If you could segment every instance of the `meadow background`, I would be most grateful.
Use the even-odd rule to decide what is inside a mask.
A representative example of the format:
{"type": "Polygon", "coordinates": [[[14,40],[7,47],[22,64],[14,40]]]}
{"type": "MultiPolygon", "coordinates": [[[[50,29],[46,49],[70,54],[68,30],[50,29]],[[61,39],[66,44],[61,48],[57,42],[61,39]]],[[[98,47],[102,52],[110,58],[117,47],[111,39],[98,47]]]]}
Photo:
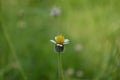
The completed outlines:
{"type": "Polygon", "coordinates": [[[63,67],[66,80],[120,80],[120,0],[0,0],[0,80],[58,80],[57,71],[57,54],[54,49],[54,45],[49,41],[54,38],[59,32],[65,36],[65,38],[70,39],[70,44],[65,45],[65,50],[62,56],[63,67]],[[57,17],[50,16],[50,11],[53,6],[56,6],[60,8],[62,12],[60,16],[56,18],[57,17]]]}

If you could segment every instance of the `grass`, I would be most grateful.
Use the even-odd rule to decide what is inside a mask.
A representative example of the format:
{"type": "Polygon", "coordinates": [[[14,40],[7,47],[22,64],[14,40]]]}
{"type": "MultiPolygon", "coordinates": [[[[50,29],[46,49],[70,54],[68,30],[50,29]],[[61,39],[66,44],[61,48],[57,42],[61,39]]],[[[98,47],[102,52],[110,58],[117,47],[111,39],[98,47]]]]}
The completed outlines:
{"type": "Polygon", "coordinates": [[[65,50],[62,55],[63,69],[65,74],[68,68],[74,69],[73,75],[67,75],[68,80],[120,80],[119,74],[120,75],[119,69],[120,57],[120,38],[119,34],[120,26],[120,9],[119,11],[120,4],[120,0],[102,0],[98,1],[94,0],[63,0],[59,1],[51,0],[52,1],[44,0],[19,0],[21,1],[15,0],[1,0],[0,23],[0,55],[1,53],[0,60],[0,80],[27,80],[57,80],[57,53],[54,52],[54,46],[48,41],[61,32],[65,37],[70,39],[70,44],[65,46],[65,50]],[[57,18],[51,17],[49,13],[51,8],[55,5],[62,9],[62,14],[57,18]],[[76,73],[79,70],[83,72],[83,76],[77,76],[76,73]],[[77,45],[83,46],[81,50],[78,46],[79,51],[75,49],[77,45]],[[17,59],[17,64],[16,62],[17,59]]]}

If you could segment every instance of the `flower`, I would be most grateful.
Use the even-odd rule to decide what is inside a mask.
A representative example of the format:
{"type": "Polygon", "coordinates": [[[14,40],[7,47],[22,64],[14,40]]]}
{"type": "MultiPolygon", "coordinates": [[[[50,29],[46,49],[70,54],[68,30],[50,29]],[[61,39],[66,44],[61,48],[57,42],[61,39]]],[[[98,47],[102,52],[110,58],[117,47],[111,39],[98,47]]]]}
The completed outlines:
{"type": "Polygon", "coordinates": [[[74,71],[75,73],[74,68],[68,68],[66,71],[66,75],[69,76],[70,76],[74,75],[74,71]]]}
{"type": "Polygon", "coordinates": [[[74,50],[77,52],[79,52],[83,50],[83,45],[79,43],[77,43],[76,45],[75,43],[74,50]]]}
{"type": "Polygon", "coordinates": [[[22,20],[18,21],[18,27],[21,28],[25,28],[26,26],[26,22],[22,20]]]}
{"type": "Polygon", "coordinates": [[[82,77],[83,75],[83,71],[80,71],[80,70],[76,72],[76,76],[78,77],[82,77]]]}
{"type": "Polygon", "coordinates": [[[56,40],[50,40],[51,42],[55,44],[55,48],[57,52],[62,52],[64,49],[64,44],[68,44],[69,43],[69,39],[65,39],[64,36],[60,34],[61,35],[56,36],[55,39],[56,40]]]}
{"type": "Polygon", "coordinates": [[[61,9],[55,6],[51,9],[50,14],[51,16],[55,16],[55,17],[60,15],[61,13],[61,9]]]}

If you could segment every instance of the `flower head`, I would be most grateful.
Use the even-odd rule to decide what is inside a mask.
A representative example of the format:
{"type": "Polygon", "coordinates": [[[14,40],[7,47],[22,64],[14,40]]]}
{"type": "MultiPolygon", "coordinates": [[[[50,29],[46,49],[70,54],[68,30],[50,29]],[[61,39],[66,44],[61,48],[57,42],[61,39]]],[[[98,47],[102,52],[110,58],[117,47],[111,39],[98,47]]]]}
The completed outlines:
{"type": "Polygon", "coordinates": [[[61,13],[61,9],[55,6],[51,9],[50,15],[52,16],[56,16],[55,17],[60,15],[61,13]]]}
{"type": "Polygon", "coordinates": [[[55,38],[55,40],[50,40],[51,42],[55,44],[55,48],[57,52],[62,52],[64,49],[64,44],[68,44],[69,43],[69,39],[65,39],[63,35],[59,34],[61,35],[57,35],[55,38]]]}
{"type": "Polygon", "coordinates": [[[64,36],[63,35],[59,35],[55,37],[56,42],[61,44],[64,43],[64,36]]]}
{"type": "Polygon", "coordinates": [[[75,68],[68,68],[66,71],[66,75],[69,76],[75,75],[74,74],[75,70],[73,69],[75,68]]]}

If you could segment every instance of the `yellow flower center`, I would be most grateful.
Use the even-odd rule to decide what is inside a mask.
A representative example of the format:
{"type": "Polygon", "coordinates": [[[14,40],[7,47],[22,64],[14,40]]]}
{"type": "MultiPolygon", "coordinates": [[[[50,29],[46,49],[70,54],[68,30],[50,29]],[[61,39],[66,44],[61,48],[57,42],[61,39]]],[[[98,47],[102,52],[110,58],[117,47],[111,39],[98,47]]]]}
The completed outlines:
{"type": "Polygon", "coordinates": [[[56,42],[59,43],[63,44],[64,42],[64,36],[63,35],[60,35],[56,36],[56,42]]]}

